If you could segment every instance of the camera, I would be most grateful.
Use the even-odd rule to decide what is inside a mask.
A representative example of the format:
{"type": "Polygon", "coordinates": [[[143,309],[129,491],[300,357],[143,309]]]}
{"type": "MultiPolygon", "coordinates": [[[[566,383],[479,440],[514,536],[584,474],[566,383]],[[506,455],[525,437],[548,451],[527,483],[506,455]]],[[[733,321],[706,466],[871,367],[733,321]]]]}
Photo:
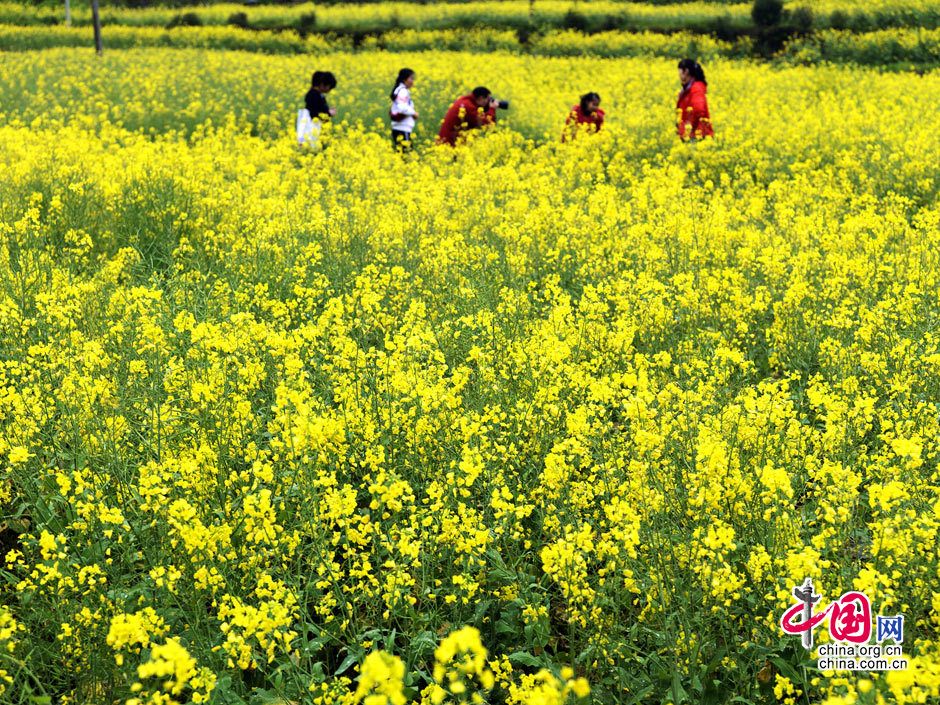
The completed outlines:
{"type": "Polygon", "coordinates": [[[491,98],[492,102],[495,102],[497,109],[504,110],[508,110],[510,105],[509,101],[505,100],[499,100],[495,98],[491,98]]]}

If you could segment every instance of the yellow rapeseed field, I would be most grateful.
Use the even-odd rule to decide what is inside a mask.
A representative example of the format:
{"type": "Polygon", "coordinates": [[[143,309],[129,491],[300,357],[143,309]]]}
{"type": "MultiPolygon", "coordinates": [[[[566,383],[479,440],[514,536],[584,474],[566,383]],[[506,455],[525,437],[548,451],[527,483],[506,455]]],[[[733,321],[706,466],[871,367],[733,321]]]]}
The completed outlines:
{"type": "MultiPolygon", "coordinates": [[[[104,25],[165,26],[183,14],[195,15],[203,25],[229,25],[234,14],[255,28],[283,27],[302,23],[315,31],[371,31],[395,28],[424,29],[476,26],[486,27],[561,26],[575,20],[596,28],[612,21],[635,29],[652,28],[673,31],[697,26],[701,31],[719,18],[728,25],[741,28],[749,26],[752,3],[745,0],[520,0],[451,0],[360,2],[348,2],[275,4],[222,2],[198,4],[137,7],[139,3],[101,4],[101,15],[104,25]]],[[[842,21],[870,27],[937,25],[940,15],[940,0],[783,0],[787,9],[807,8],[813,12],[815,27],[824,28],[833,25],[833,14],[842,15],[842,21]]],[[[64,21],[64,10],[59,3],[26,3],[0,0],[0,23],[42,25],[64,21]]],[[[74,24],[88,26],[92,20],[89,0],[73,0],[71,15],[74,24]]]]}
{"type": "Polygon", "coordinates": [[[937,203],[940,134],[929,114],[940,100],[940,77],[829,66],[780,68],[729,59],[706,64],[715,140],[686,145],[675,136],[676,60],[552,58],[504,54],[341,52],[312,57],[151,48],[93,54],[63,49],[0,56],[0,703],[182,704],[627,703],[930,703],[940,699],[940,207],[937,203]],[[875,674],[820,670],[778,621],[806,576],[828,604],[848,589],[863,591],[879,615],[904,614],[906,669],[875,674]],[[456,151],[430,143],[448,103],[478,83],[512,102],[500,126],[456,151]],[[314,68],[336,72],[338,120],[318,151],[299,151],[291,127],[314,68]],[[403,64],[418,71],[419,148],[405,157],[392,152],[384,119],[392,80],[403,64]],[[608,118],[601,133],[559,143],[565,116],[580,92],[600,91],[608,118]]]}

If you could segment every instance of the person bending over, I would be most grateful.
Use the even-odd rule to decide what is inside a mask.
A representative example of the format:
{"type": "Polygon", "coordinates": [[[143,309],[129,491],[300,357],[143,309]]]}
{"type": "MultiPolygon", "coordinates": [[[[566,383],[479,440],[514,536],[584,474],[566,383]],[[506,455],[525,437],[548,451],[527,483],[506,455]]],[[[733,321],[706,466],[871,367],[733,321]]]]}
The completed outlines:
{"type": "Polygon", "coordinates": [[[442,122],[437,140],[439,144],[447,144],[453,146],[466,138],[466,134],[471,130],[485,127],[496,123],[496,112],[500,102],[493,98],[491,93],[486,87],[476,87],[471,93],[456,100],[449,108],[442,122]]]}
{"type": "Polygon", "coordinates": [[[600,130],[604,122],[605,112],[599,108],[601,99],[598,93],[590,92],[581,96],[579,104],[572,106],[567,119],[565,130],[561,136],[564,143],[568,138],[574,139],[579,132],[596,132],[600,130]]]}

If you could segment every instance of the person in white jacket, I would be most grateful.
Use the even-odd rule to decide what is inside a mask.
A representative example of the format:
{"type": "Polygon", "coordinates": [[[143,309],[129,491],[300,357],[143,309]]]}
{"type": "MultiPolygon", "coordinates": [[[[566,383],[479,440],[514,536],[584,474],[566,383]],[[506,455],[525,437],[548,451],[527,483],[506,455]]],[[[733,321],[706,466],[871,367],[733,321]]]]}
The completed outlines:
{"type": "Polygon", "coordinates": [[[399,72],[394,88],[390,95],[391,101],[390,114],[392,129],[392,141],[397,150],[404,152],[411,150],[411,139],[418,113],[415,109],[410,90],[414,84],[416,75],[414,71],[404,67],[399,72]]]}

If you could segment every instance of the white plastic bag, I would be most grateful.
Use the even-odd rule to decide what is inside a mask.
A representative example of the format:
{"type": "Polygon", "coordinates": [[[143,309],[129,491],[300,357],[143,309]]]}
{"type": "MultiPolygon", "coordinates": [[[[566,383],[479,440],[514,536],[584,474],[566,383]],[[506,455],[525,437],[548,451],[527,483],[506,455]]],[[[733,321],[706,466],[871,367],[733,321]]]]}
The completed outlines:
{"type": "Polygon", "coordinates": [[[296,126],[296,130],[298,145],[302,146],[306,145],[311,148],[316,147],[319,139],[321,128],[320,121],[312,119],[308,110],[304,108],[298,111],[296,126]]]}

